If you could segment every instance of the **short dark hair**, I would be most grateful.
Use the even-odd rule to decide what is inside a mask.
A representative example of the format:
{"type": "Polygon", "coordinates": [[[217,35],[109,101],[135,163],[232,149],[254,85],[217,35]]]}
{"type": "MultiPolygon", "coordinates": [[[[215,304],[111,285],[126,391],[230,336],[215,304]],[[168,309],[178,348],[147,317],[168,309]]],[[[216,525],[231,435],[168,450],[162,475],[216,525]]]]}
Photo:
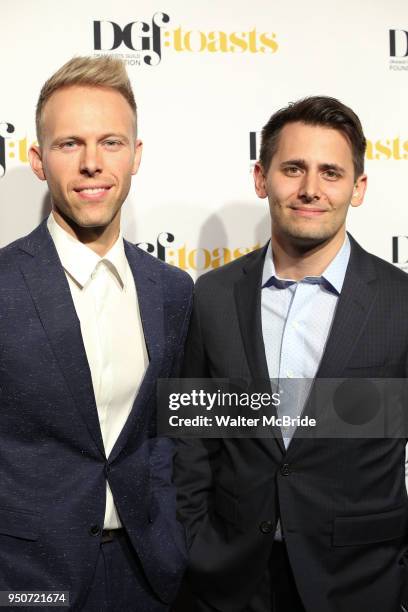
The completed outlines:
{"type": "Polygon", "coordinates": [[[354,111],[335,98],[324,96],[311,96],[290,104],[274,113],[263,128],[259,160],[265,172],[268,171],[272,158],[277,149],[281,130],[287,123],[301,122],[308,125],[322,126],[334,129],[343,133],[350,143],[352,149],[355,179],[364,173],[364,159],[366,147],[366,141],[360,120],[354,111]]]}

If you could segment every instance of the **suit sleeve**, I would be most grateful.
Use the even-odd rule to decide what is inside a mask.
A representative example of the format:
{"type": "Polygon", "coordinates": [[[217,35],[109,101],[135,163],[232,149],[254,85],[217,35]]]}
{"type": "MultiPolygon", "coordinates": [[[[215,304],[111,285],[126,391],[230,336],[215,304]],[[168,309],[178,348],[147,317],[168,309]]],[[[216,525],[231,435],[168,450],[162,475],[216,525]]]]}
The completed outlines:
{"type": "Polygon", "coordinates": [[[169,377],[170,378],[176,378],[180,377],[183,364],[184,356],[184,352],[187,332],[189,327],[189,325],[192,309],[192,292],[191,292],[183,323],[181,327],[178,346],[176,352],[169,377]]]}
{"type": "MultiPolygon", "coordinates": [[[[198,531],[203,520],[211,507],[214,477],[217,469],[217,458],[220,446],[220,440],[216,439],[185,438],[177,440],[177,446],[174,469],[174,479],[177,489],[177,512],[179,520],[183,523],[186,530],[188,547],[190,547],[198,531]]],[[[182,378],[210,378],[209,364],[206,354],[199,313],[199,301],[196,294],[194,302],[193,312],[186,343],[182,371],[182,378]]]]}
{"type": "MultiPolygon", "coordinates": [[[[171,514],[175,516],[176,512],[175,491],[173,484],[173,462],[176,445],[174,439],[163,437],[158,437],[156,430],[157,425],[155,420],[153,426],[153,434],[149,441],[150,447],[149,453],[150,457],[151,477],[151,484],[152,490],[158,498],[163,508],[171,514]]],[[[181,322],[178,327],[177,336],[177,342],[175,342],[174,357],[169,376],[169,378],[179,377],[185,341],[192,309],[192,282],[189,277],[188,279],[183,300],[180,304],[182,311],[181,322]]]]}

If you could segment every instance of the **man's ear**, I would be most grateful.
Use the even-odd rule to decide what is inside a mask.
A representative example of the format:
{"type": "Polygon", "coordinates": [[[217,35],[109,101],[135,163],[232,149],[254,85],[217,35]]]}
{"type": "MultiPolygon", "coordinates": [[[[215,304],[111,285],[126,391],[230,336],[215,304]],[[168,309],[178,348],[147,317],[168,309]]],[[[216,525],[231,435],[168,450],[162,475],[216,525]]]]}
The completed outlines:
{"type": "Polygon", "coordinates": [[[266,179],[263,168],[260,162],[256,162],[254,168],[253,175],[256,194],[261,198],[266,198],[268,194],[266,188],[266,179]]]}
{"type": "Polygon", "coordinates": [[[132,175],[136,174],[138,170],[140,165],[143,146],[143,144],[141,140],[136,140],[135,145],[134,159],[133,164],[132,171],[132,175]]]}
{"type": "Polygon", "coordinates": [[[367,186],[367,177],[364,173],[356,180],[352,196],[351,203],[351,207],[356,207],[360,206],[363,202],[367,186]]]}
{"type": "Polygon", "coordinates": [[[41,148],[37,145],[33,145],[29,148],[28,155],[30,164],[33,171],[37,177],[41,180],[46,180],[46,178],[43,167],[41,148]]]}

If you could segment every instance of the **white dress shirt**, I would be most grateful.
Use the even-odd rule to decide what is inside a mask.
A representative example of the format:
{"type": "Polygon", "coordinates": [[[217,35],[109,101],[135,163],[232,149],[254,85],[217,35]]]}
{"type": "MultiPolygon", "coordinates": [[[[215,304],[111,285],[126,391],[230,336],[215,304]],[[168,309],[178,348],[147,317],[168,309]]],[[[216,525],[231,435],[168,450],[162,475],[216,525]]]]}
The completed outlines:
{"type": "MultiPolygon", "coordinates": [[[[53,240],[68,281],[76,312],[80,322],[83,341],[91,373],[94,392],[106,457],[108,457],[129,415],[148,364],[148,358],[139,309],[134,279],[125,254],[123,239],[121,234],[107,254],[102,258],[89,248],[74,238],[58,225],[52,213],[48,219],[47,226],[53,240]]],[[[114,502],[111,490],[107,481],[107,490],[104,529],[112,529],[122,527],[114,502]]]]}

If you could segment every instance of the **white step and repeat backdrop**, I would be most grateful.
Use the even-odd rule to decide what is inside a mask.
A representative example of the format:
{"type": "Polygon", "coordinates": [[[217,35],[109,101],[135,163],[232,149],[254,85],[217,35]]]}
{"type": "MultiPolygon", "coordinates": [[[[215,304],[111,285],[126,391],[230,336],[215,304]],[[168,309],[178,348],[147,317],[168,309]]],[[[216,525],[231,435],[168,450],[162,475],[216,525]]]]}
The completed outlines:
{"type": "Polygon", "coordinates": [[[259,131],[272,113],[289,102],[308,95],[323,94],[337,97],[353,108],[361,118],[368,141],[366,170],[369,176],[369,187],[365,205],[349,213],[349,229],[365,248],[408,271],[408,6],[407,0],[344,0],[330,4],[325,0],[251,0],[151,1],[113,0],[0,0],[0,62],[1,72],[0,123],[0,247],[31,231],[50,210],[46,186],[35,178],[28,165],[27,149],[35,139],[34,120],[35,103],[44,80],[73,55],[115,54],[125,59],[139,106],[140,135],[145,145],[141,169],[134,180],[123,214],[124,235],[131,241],[141,243],[157,256],[188,271],[194,277],[265,243],[270,231],[266,200],[259,200],[254,193],[251,171],[259,148],[259,131]]]}

